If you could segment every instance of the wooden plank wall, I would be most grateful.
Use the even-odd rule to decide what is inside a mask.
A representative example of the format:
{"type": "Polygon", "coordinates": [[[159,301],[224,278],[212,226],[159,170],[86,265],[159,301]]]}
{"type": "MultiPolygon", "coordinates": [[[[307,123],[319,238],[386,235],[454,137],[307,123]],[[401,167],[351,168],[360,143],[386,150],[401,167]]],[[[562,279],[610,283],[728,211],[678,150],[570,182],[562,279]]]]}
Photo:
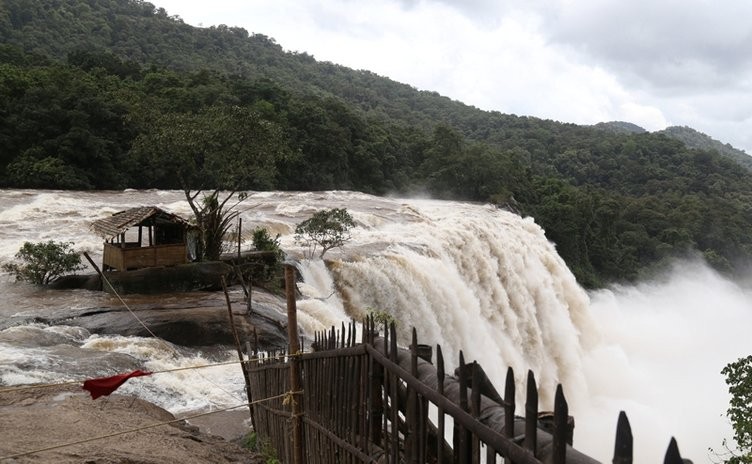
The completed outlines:
{"type": "Polygon", "coordinates": [[[104,247],[103,265],[109,268],[122,271],[125,270],[159,266],[170,266],[179,264],[183,264],[187,262],[187,252],[185,244],[175,244],[159,245],[148,247],[127,247],[125,248],[105,242],[104,247]]]}

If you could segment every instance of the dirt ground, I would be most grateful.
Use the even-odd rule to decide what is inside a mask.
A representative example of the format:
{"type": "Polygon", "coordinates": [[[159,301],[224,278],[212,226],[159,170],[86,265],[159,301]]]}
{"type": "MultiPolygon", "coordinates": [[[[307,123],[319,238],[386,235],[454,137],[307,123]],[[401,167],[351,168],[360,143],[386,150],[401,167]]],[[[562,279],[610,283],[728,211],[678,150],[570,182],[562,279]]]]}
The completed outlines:
{"type": "Polygon", "coordinates": [[[137,398],[115,394],[94,400],[78,384],[67,387],[57,387],[0,393],[0,463],[54,463],[141,464],[174,463],[186,464],[201,463],[240,463],[257,464],[265,462],[262,458],[233,442],[248,432],[247,410],[237,410],[214,414],[191,420],[189,424],[183,421],[168,425],[161,425],[110,437],[62,447],[58,446],[174,420],[174,416],[163,409],[137,398]]]}

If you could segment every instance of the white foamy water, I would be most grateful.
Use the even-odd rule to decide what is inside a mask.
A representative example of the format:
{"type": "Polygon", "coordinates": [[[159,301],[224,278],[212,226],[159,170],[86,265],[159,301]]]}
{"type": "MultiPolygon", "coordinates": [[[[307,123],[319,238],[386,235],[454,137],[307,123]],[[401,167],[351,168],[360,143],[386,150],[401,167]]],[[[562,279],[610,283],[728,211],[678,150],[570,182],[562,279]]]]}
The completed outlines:
{"type": "MultiPolygon", "coordinates": [[[[728,399],[720,370],[727,362],[752,352],[751,340],[743,332],[752,321],[750,292],[699,265],[680,267],[660,281],[587,294],[580,287],[535,222],[490,206],[450,202],[379,198],[353,192],[253,193],[242,207],[244,238],[258,225],[280,234],[283,247],[300,260],[299,324],[309,334],[375,309],[395,316],[403,344],[412,325],[417,327],[421,343],[441,344],[450,368],[457,364],[457,350],[463,350],[467,360],[477,359],[500,388],[507,366],[512,366],[521,382],[528,368],[534,370],[541,389],[543,407],[550,407],[556,383],[562,383],[576,421],[575,446],[605,463],[611,460],[617,411],[626,410],[633,424],[636,462],[660,462],[671,435],[676,436],[682,453],[696,463],[711,462],[705,450],[731,435],[722,417],[728,399]],[[346,248],[326,253],[327,262],[303,259],[293,240],[294,226],[320,208],[347,207],[358,223],[346,248]]],[[[0,315],[0,382],[8,384],[66,379],[80,375],[109,375],[133,368],[163,370],[232,358],[231,353],[205,353],[165,346],[156,340],[82,333],[80,328],[50,328],[34,323],[33,316],[63,309],[114,305],[111,297],[95,292],[55,292],[13,283],[8,276],[0,276],[0,289],[6,297],[0,315]]],[[[90,221],[132,206],[154,204],[188,218],[190,211],[180,191],[72,192],[0,191],[0,260],[10,258],[25,240],[72,240],[77,248],[98,255],[101,242],[87,230],[90,221]]],[[[232,404],[242,397],[242,377],[235,367],[133,379],[124,389],[176,412],[232,404]]]]}

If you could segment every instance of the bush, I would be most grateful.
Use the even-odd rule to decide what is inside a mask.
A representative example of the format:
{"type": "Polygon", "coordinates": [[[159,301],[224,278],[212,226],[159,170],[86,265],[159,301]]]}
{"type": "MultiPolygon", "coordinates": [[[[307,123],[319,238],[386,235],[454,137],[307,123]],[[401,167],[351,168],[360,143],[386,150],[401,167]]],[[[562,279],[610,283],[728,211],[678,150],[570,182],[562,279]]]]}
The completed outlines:
{"type": "Polygon", "coordinates": [[[72,249],[73,242],[56,242],[50,241],[37,243],[25,242],[15,256],[16,262],[2,264],[3,270],[12,274],[20,281],[26,281],[36,284],[46,284],[66,273],[78,271],[84,268],[81,262],[80,255],[72,249]]]}
{"type": "Polygon", "coordinates": [[[277,234],[273,239],[269,234],[268,230],[260,227],[253,230],[252,242],[255,249],[261,251],[273,251],[280,260],[282,259],[284,255],[279,242],[280,234],[277,234]]]}
{"type": "Polygon", "coordinates": [[[285,253],[281,248],[279,240],[280,235],[278,233],[273,239],[269,234],[267,230],[259,227],[254,230],[252,240],[254,248],[259,251],[266,251],[274,253],[272,257],[266,257],[262,258],[262,267],[257,266],[253,274],[253,281],[273,282],[277,277],[281,277],[282,273],[282,269],[281,264],[285,257],[285,253]]]}

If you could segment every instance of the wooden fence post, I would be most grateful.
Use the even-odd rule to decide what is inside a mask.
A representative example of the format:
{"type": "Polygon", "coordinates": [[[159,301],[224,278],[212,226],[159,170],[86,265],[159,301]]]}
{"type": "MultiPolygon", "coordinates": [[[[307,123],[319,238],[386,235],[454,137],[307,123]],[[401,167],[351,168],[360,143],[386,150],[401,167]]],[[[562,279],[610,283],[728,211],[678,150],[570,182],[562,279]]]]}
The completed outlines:
{"type": "Polygon", "coordinates": [[[531,451],[537,457],[537,437],[538,393],[535,378],[532,370],[528,370],[527,385],[527,396],[525,406],[525,428],[524,447],[531,451]]]}
{"type": "Polygon", "coordinates": [[[290,363],[290,386],[292,411],[291,424],[292,434],[291,439],[293,464],[304,464],[302,424],[302,409],[300,403],[300,399],[296,396],[300,388],[300,377],[298,355],[300,350],[299,345],[297,321],[297,316],[295,288],[295,267],[290,264],[285,264],[285,283],[287,307],[290,363]]]}
{"type": "Polygon", "coordinates": [[[685,460],[681,456],[678,447],[676,439],[672,437],[665,455],[664,464],[684,464],[685,460]]]}
{"type": "Polygon", "coordinates": [[[566,456],[566,451],[570,430],[568,422],[568,406],[563,391],[562,385],[558,384],[556,390],[555,396],[554,417],[553,446],[553,460],[554,464],[565,464],[566,456]]]}
{"type": "Polygon", "coordinates": [[[239,260],[241,257],[241,246],[242,226],[242,217],[239,217],[238,220],[237,244],[237,256],[239,260]]]}
{"type": "MultiPolygon", "coordinates": [[[[437,404],[438,412],[438,423],[437,446],[436,452],[437,454],[437,464],[447,464],[444,459],[444,447],[445,425],[445,416],[443,407],[439,404],[437,404]]],[[[445,372],[443,354],[440,345],[437,344],[437,391],[440,395],[444,396],[444,386],[445,372]]]]}
{"type": "Polygon", "coordinates": [[[633,458],[633,437],[629,421],[625,412],[621,411],[618,418],[617,425],[614,451],[613,464],[632,464],[633,458]]]}
{"type": "Polygon", "coordinates": [[[231,303],[227,287],[226,281],[224,276],[221,277],[221,282],[225,297],[228,313],[230,327],[234,340],[238,356],[241,363],[241,367],[244,378],[249,410],[252,423],[255,423],[252,403],[253,403],[252,393],[248,368],[245,362],[238,334],[235,326],[231,303]]]}

